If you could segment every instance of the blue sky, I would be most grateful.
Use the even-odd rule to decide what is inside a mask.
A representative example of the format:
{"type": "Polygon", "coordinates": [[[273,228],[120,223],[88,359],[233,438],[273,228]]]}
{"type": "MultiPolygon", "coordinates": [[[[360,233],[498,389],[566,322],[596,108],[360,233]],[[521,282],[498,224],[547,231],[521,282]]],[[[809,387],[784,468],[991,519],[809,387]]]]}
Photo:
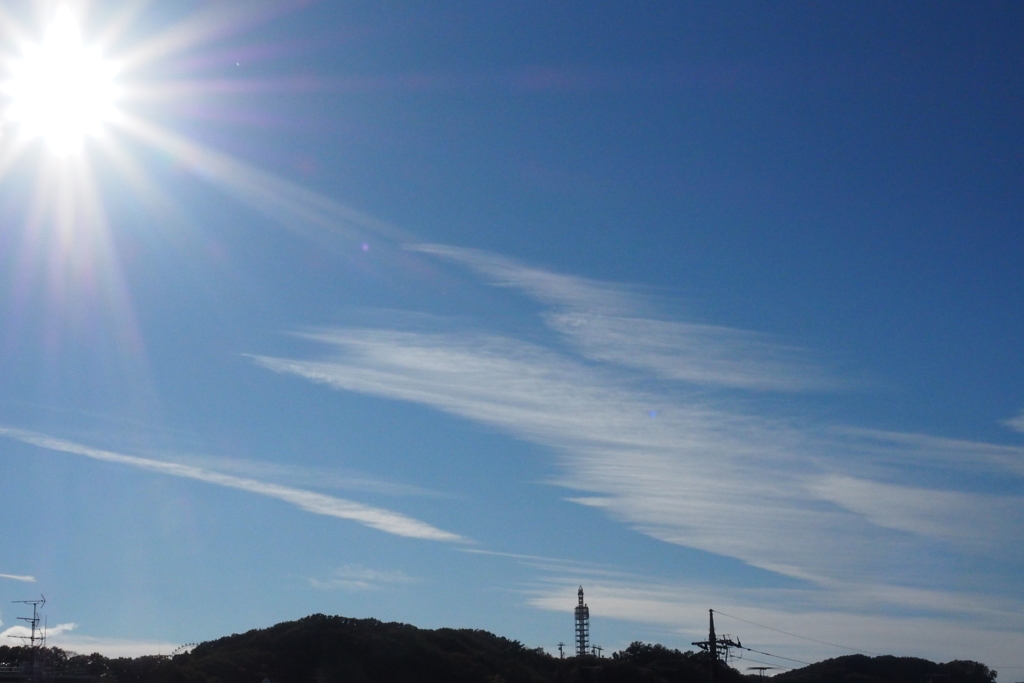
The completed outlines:
{"type": "Polygon", "coordinates": [[[722,612],[717,627],[790,665],[858,651],[987,662],[1009,680],[1023,669],[1024,474],[1022,138],[1024,8],[1012,3],[761,3],[460,3],[441,8],[413,3],[263,2],[2,4],[4,122],[0,151],[0,502],[6,520],[0,557],[0,631],[17,636],[18,601],[44,593],[52,643],[83,651],[149,653],[318,612],[493,631],[551,651],[571,639],[576,586],[585,586],[594,642],[611,651],[642,639],[685,649],[706,629],[707,608],[722,612]],[[18,76],[57,16],[74,16],[89,56],[112,69],[116,110],[65,149],[22,113],[18,76]]]}

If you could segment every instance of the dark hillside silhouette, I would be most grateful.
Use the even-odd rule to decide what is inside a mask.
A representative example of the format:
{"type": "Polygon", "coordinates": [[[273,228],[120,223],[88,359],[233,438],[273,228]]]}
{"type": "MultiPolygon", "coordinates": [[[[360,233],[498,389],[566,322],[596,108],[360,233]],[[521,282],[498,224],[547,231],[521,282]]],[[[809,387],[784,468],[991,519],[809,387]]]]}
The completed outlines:
{"type": "MultiPolygon", "coordinates": [[[[187,654],[110,659],[97,655],[75,655],[53,647],[46,650],[53,682],[60,683],[62,674],[76,678],[93,677],[93,683],[263,683],[399,683],[710,683],[709,654],[688,652],[637,642],[607,658],[584,656],[561,659],[485,631],[464,629],[420,629],[410,625],[316,614],[309,617],[200,644],[187,654]]],[[[957,661],[939,665],[922,659],[857,655],[832,659],[775,676],[772,681],[785,683],[993,683],[996,674],[977,662],[957,661]]],[[[32,659],[30,648],[4,646],[0,648],[0,666],[14,668],[32,659]]],[[[719,663],[719,683],[753,683],[758,677],[746,675],[719,663]]]]}
{"type": "MultiPolygon", "coordinates": [[[[345,682],[474,683],[553,683],[641,681],[653,683],[702,683],[709,678],[705,656],[637,643],[610,658],[574,657],[563,660],[525,647],[520,643],[479,630],[451,629],[426,630],[403,624],[315,615],[301,620],[204,643],[188,654],[173,658],[167,671],[173,678],[122,680],[118,683],[258,683],[265,678],[275,683],[345,682]]],[[[744,680],[738,673],[722,668],[722,683],[744,680]]]]}
{"type": "Polygon", "coordinates": [[[996,673],[984,665],[973,661],[956,661],[940,664],[917,658],[888,656],[870,657],[863,655],[849,655],[816,663],[800,669],[787,672],[772,678],[779,683],[958,683],[990,683],[996,679],[996,673]]]}

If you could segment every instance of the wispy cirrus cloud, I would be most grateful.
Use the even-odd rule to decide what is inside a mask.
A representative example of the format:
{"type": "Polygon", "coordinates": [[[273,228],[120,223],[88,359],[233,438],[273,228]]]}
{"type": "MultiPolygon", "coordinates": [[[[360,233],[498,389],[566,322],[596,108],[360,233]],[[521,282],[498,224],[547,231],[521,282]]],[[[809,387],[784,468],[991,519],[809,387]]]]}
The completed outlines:
{"type": "Polygon", "coordinates": [[[1024,410],[1019,415],[1003,422],[1005,425],[1016,431],[1024,433],[1024,410]]]}
{"type": "Polygon", "coordinates": [[[0,435],[42,448],[83,456],[93,459],[245,491],[286,502],[308,512],[353,521],[384,532],[405,537],[444,542],[467,542],[463,537],[396,512],[312,491],[221,473],[190,465],[120,454],[45,435],[8,427],[0,427],[0,435]]]}
{"type": "Polygon", "coordinates": [[[842,508],[860,515],[875,525],[933,538],[944,539],[953,545],[976,544],[981,552],[1002,542],[1006,527],[1024,524],[1024,505],[1019,497],[930,489],[871,481],[838,475],[828,475],[818,479],[809,487],[820,499],[829,501],[842,508]],[[1000,520],[999,524],[990,524],[991,520],[1000,520]]]}
{"type": "Polygon", "coordinates": [[[345,565],[332,572],[327,578],[310,578],[309,582],[312,587],[325,590],[368,591],[382,590],[390,586],[417,584],[420,580],[399,570],[380,570],[364,567],[360,565],[345,565]]]}
{"type": "MultiPolygon", "coordinates": [[[[855,476],[841,455],[858,451],[858,443],[826,428],[802,429],[778,420],[731,411],[697,399],[640,391],[608,373],[531,344],[488,335],[444,335],[374,330],[334,330],[305,336],[331,346],[337,355],[327,360],[313,361],[259,357],[255,361],[271,370],[293,374],[337,388],[420,403],[502,429],[518,437],[558,449],[564,468],[556,483],[589,494],[572,500],[605,510],[614,517],[656,538],[742,559],[750,564],[801,578],[825,579],[834,576],[872,574],[883,570],[895,544],[913,559],[937,543],[976,545],[980,539],[992,540],[983,520],[992,510],[980,497],[948,495],[943,500],[958,503],[938,521],[933,517],[942,492],[855,476]],[[869,501],[900,500],[892,506],[867,509],[869,501]],[[942,519],[958,519],[956,528],[942,528],[942,519]]],[[[1019,519],[1020,498],[1006,498],[1001,504],[1019,519]]],[[[899,443],[891,440],[886,444],[894,461],[903,455],[899,443]]],[[[998,527],[1003,537],[1014,528],[1009,524],[998,527]]]]}
{"type": "Polygon", "coordinates": [[[249,459],[175,454],[175,460],[180,463],[256,479],[267,479],[295,486],[365,492],[397,497],[415,497],[446,498],[447,494],[415,485],[383,479],[356,472],[340,471],[334,468],[324,468],[288,463],[274,463],[249,459]]]}
{"type": "Polygon", "coordinates": [[[35,583],[36,579],[34,576],[28,575],[0,574],[0,579],[5,579],[23,582],[31,583],[35,583]]]}
{"type": "Polygon", "coordinates": [[[476,250],[440,245],[416,245],[407,248],[460,263],[485,276],[495,285],[517,289],[553,309],[542,316],[546,324],[574,346],[583,357],[604,363],[610,363],[650,373],[661,379],[677,380],[710,386],[784,392],[833,389],[860,386],[864,383],[830,376],[819,364],[811,361],[807,350],[783,344],[770,335],[720,326],[673,321],[660,318],[652,301],[637,288],[558,274],[522,265],[504,257],[476,250]]]}
{"type": "MultiPolygon", "coordinates": [[[[633,288],[552,273],[479,251],[424,245],[414,249],[465,264],[494,284],[517,289],[547,307],[539,313],[555,335],[551,344],[482,332],[441,332],[386,328],[328,329],[300,334],[327,350],[319,359],[253,357],[263,367],[335,388],[426,405],[552,449],[560,466],[551,483],[573,490],[571,500],[598,510],[642,533],[664,541],[739,559],[748,564],[809,582],[819,607],[830,599],[853,611],[918,610],[906,596],[938,596],[949,579],[939,568],[954,558],[983,564],[999,581],[982,581],[969,597],[983,604],[990,594],[1016,595],[1022,560],[1016,549],[1024,538],[1024,500],[1013,485],[997,496],[976,478],[1023,483],[1024,448],[846,427],[817,419],[812,413],[780,415],[767,400],[767,392],[794,392],[846,386],[793,349],[748,332],[660,319],[654,301],[633,288]]],[[[941,618],[967,618],[954,610],[941,618]]]]}
{"type": "Polygon", "coordinates": [[[654,309],[646,296],[637,288],[556,273],[544,269],[527,266],[497,254],[474,249],[434,244],[416,244],[405,247],[410,250],[443,258],[462,264],[485,276],[495,285],[517,289],[543,303],[554,307],[579,309],[601,314],[618,315],[634,315],[638,313],[652,313],[654,309]]]}

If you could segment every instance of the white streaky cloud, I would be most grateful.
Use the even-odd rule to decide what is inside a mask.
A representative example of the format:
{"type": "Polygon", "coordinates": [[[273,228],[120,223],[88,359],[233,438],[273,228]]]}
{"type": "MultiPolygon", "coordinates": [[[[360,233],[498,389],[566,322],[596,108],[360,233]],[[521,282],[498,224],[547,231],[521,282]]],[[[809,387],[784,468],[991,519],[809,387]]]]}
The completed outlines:
{"type": "Polygon", "coordinates": [[[469,554],[504,559],[510,559],[516,561],[518,565],[539,571],[548,576],[554,575],[562,577],[579,577],[620,579],[624,577],[636,577],[610,565],[592,562],[571,560],[560,558],[527,554],[485,550],[477,548],[471,548],[461,547],[458,551],[469,554]]]}
{"type": "Polygon", "coordinates": [[[29,583],[35,583],[36,579],[34,576],[28,575],[0,574],[0,579],[5,579],[29,583]]]}
{"type": "Polygon", "coordinates": [[[673,322],[644,318],[571,312],[545,315],[547,325],[573,342],[581,354],[588,358],[650,372],[663,379],[684,381],[703,385],[766,391],[804,391],[843,388],[849,384],[827,377],[820,368],[806,359],[806,350],[782,346],[769,336],[720,326],[673,322]]]}
{"type": "MultiPolygon", "coordinates": [[[[32,631],[28,626],[16,625],[8,628],[0,633],[0,642],[8,643],[8,639],[28,639],[32,636],[32,631]]],[[[53,637],[57,637],[70,632],[77,628],[77,624],[73,623],[64,623],[51,627],[45,628],[45,634],[48,640],[53,637]]],[[[38,628],[35,636],[41,635],[38,628]]]]}
{"type": "Polygon", "coordinates": [[[635,315],[637,311],[653,309],[638,288],[634,290],[626,286],[559,274],[538,268],[525,266],[509,258],[481,250],[434,244],[408,244],[407,249],[448,259],[468,267],[490,279],[493,284],[517,289],[537,300],[550,306],[610,315],[635,315]]]}
{"type": "Polygon", "coordinates": [[[444,542],[466,542],[462,537],[393,511],[315,492],[221,473],[194,466],[121,454],[94,448],[57,438],[14,428],[0,427],[0,434],[41,448],[83,456],[98,460],[177,477],[195,480],[261,495],[286,502],[308,512],[353,521],[384,532],[405,537],[444,542]]]}
{"type": "Polygon", "coordinates": [[[611,571],[618,575],[622,573],[615,570],[604,568],[604,565],[588,562],[582,562],[560,558],[519,553],[506,552],[462,547],[459,551],[468,554],[478,555],[501,558],[514,559],[527,566],[564,571],[582,569],[589,573],[611,571]]]}
{"type": "Polygon", "coordinates": [[[1010,496],[995,499],[971,490],[961,473],[968,471],[1017,480],[1024,476],[1024,451],[1018,447],[840,427],[761,413],[749,393],[733,401],[736,390],[801,389],[827,382],[793,350],[774,346],[764,337],[733,330],[660,321],[650,315],[651,304],[635,290],[526,267],[497,255],[451,247],[419,246],[410,248],[466,264],[497,285],[516,288],[557,309],[546,314],[548,323],[580,356],[507,337],[475,333],[432,333],[376,329],[323,330],[298,336],[324,344],[329,353],[317,359],[252,356],[259,366],[340,389],[419,403],[548,447],[557,454],[561,473],[550,481],[578,492],[569,500],[596,508],[653,538],[726,556],[825,587],[837,581],[889,584],[924,582],[935,554],[964,553],[990,558],[1004,574],[1021,562],[1011,551],[1022,539],[1024,500],[1010,496]],[[731,394],[701,392],[681,383],[650,382],[651,376],[731,389],[731,394]]]}
{"type": "Polygon", "coordinates": [[[1006,420],[1003,424],[1016,431],[1024,433],[1024,410],[1020,414],[1013,418],[1006,420]]]}
{"type": "Polygon", "coordinates": [[[325,590],[367,591],[382,590],[388,586],[405,585],[417,583],[421,581],[399,570],[379,570],[367,568],[359,565],[346,565],[339,568],[328,577],[324,579],[310,578],[309,582],[312,587],[325,590]]]}
{"type": "MultiPolygon", "coordinates": [[[[783,417],[766,406],[764,392],[848,387],[806,361],[801,351],[776,344],[770,337],[724,328],[661,320],[650,300],[634,289],[549,273],[479,251],[422,245],[413,249],[466,264],[496,285],[516,288],[549,308],[539,313],[557,336],[549,345],[493,334],[459,331],[437,332],[438,324],[319,330],[297,335],[322,344],[325,352],[313,359],[252,356],[260,366],[334,388],[427,406],[551,449],[558,465],[549,483],[569,489],[571,501],[594,508],[637,531],[666,542],[725,556],[798,580],[799,589],[718,592],[712,605],[691,585],[667,601],[664,588],[616,576],[614,571],[539,558],[514,558],[545,574],[566,577],[556,608],[571,609],[580,575],[588,576],[587,599],[610,587],[604,614],[678,627],[711,605],[764,616],[783,611],[846,643],[887,652],[892,648],[873,636],[913,630],[914,654],[978,656],[968,648],[941,650],[927,643],[952,644],[965,624],[972,629],[972,643],[986,652],[1022,652],[1019,594],[1024,534],[1024,500],[1017,494],[1024,479],[1024,451],[1021,447],[850,427],[823,422],[810,414],[783,417]],[[965,561],[975,567],[973,588],[963,592],[943,590],[958,583],[954,567],[965,561]]],[[[556,604],[534,594],[531,605],[554,609],[556,604]]]]}
{"type": "MultiPolygon", "coordinates": [[[[414,496],[419,497],[446,498],[446,494],[414,485],[390,481],[358,473],[341,471],[331,468],[312,467],[287,463],[276,463],[238,458],[199,456],[174,453],[173,457],[177,462],[222,472],[242,475],[249,478],[268,479],[301,487],[307,486],[374,493],[398,497],[414,496]]],[[[165,460],[160,454],[153,454],[156,459],[165,460]]]]}
{"type": "Polygon", "coordinates": [[[1013,631],[1019,636],[1024,625],[1022,614],[1024,603],[1016,596],[998,596],[960,591],[920,588],[906,585],[852,584],[826,586],[829,592],[813,597],[809,592],[802,603],[806,606],[816,604],[855,613],[891,614],[894,608],[902,612],[920,616],[933,617],[937,616],[952,617],[961,622],[983,624],[990,628],[1013,631]]]}
{"type": "MultiPolygon", "coordinates": [[[[963,518],[951,533],[922,513],[913,527],[899,520],[904,510],[895,506],[870,512],[822,484],[852,467],[834,433],[797,428],[783,422],[721,409],[688,396],[640,392],[617,375],[569,359],[541,347],[489,335],[444,335],[374,330],[333,330],[302,336],[328,344],[334,352],[324,361],[253,357],[262,366],[341,389],[419,403],[500,429],[516,437],[557,449],[564,474],[553,482],[586,493],[572,500],[605,510],[610,516],[658,539],[740,559],[756,566],[814,582],[892,575],[891,558],[895,551],[909,559],[900,570],[912,573],[921,569],[914,563],[950,544],[975,552],[992,553],[1021,539],[1021,527],[1012,524],[984,519],[992,507],[971,496],[957,498],[963,518]]],[[[1019,510],[1019,500],[1006,501],[1011,510],[1019,510]]]]}
{"type": "Polygon", "coordinates": [[[956,542],[976,543],[982,548],[991,547],[999,542],[1005,525],[1024,526],[1024,501],[1018,497],[985,495],[896,485],[837,475],[830,475],[808,484],[815,496],[863,516],[873,523],[881,526],[956,542]],[[989,523],[994,519],[1001,520],[997,526],[989,523]]]}
{"type": "Polygon", "coordinates": [[[715,387],[788,392],[845,388],[854,387],[856,383],[829,377],[820,366],[809,360],[807,351],[782,344],[769,335],[720,326],[660,320],[652,303],[635,288],[554,273],[520,264],[510,259],[477,250],[438,245],[415,245],[408,248],[458,262],[489,278],[493,284],[517,289],[556,310],[543,316],[547,326],[564,336],[585,358],[653,373],[658,378],[715,387]]]}
{"type": "Polygon", "coordinates": [[[874,465],[881,469],[891,469],[895,467],[905,467],[964,472],[968,467],[983,472],[1019,478],[1024,477],[1024,448],[999,444],[941,437],[916,433],[906,433],[834,426],[829,429],[836,438],[836,444],[842,444],[857,456],[862,463],[874,465]]]}

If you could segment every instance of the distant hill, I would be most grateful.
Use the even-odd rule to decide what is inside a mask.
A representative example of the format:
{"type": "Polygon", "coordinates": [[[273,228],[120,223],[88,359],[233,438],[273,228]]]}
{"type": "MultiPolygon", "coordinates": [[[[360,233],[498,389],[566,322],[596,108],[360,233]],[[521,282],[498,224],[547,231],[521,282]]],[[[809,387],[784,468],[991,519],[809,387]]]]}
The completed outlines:
{"type": "MultiPolygon", "coordinates": [[[[530,649],[520,643],[479,630],[455,629],[426,630],[403,624],[320,615],[203,643],[189,653],[152,665],[135,660],[111,662],[119,683],[261,683],[265,678],[274,683],[562,683],[590,682],[703,683],[709,679],[706,656],[637,643],[610,658],[576,657],[563,659],[530,649]]],[[[738,672],[723,669],[722,683],[737,683],[745,679],[738,672]]]]}
{"type": "Polygon", "coordinates": [[[778,675],[771,680],[775,683],[960,683],[989,683],[996,680],[996,673],[984,665],[971,661],[956,661],[940,664],[917,658],[888,656],[869,657],[864,655],[852,655],[824,661],[778,675]]]}
{"type": "MultiPolygon", "coordinates": [[[[95,677],[99,683],[271,683],[706,683],[710,682],[709,656],[636,642],[609,657],[569,657],[563,660],[485,631],[464,629],[420,629],[410,625],[316,614],[309,617],[200,644],[187,654],[111,659],[96,655],[74,655],[52,647],[47,658],[55,671],[95,677]]],[[[983,665],[961,660],[938,665],[921,659],[856,655],[829,660],[773,677],[776,683],[993,683],[996,674],[983,665]]],[[[2,646],[0,650],[0,668],[31,660],[27,648],[2,646]]],[[[720,683],[751,683],[757,679],[720,664],[720,683]]]]}

